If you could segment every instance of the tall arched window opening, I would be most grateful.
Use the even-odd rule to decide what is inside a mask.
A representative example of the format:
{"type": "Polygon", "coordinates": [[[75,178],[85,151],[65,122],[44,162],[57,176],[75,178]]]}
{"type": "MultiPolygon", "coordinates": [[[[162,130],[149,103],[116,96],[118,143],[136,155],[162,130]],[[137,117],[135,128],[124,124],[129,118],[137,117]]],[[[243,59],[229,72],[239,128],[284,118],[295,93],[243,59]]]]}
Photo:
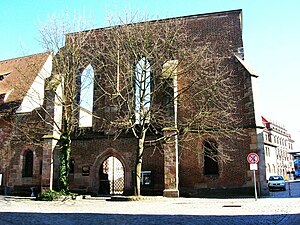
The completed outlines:
{"type": "Polygon", "coordinates": [[[163,101],[163,105],[167,116],[175,117],[174,118],[175,122],[175,126],[177,123],[177,96],[178,98],[177,78],[178,60],[168,60],[163,66],[162,73],[161,75],[164,80],[163,87],[164,92],[163,101]]]}
{"type": "Polygon", "coordinates": [[[83,71],[81,75],[80,96],[80,101],[79,106],[80,104],[79,117],[79,126],[82,127],[91,127],[92,125],[92,119],[93,105],[94,85],[94,70],[90,63],[83,71]]]}
{"type": "Polygon", "coordinates": [[[217,145],[215,142],[211,141],[205,141],[203,145],[204,159],[204,174],[207,175],[219,175],[219,169],[218,156],[217,158],[218,153],[217,149],[217,145]]]}
{"type": "Polygon", "coordinates": [[[139,125],[143,119],[146,123],[150,116],[149,113],[151,97],[151,73],[150,64],[148,60],[144,57],[136,64],[135,71],[134,87],[135,89],[135,122],[139,125]]]}
{"type": "Polygon", "coordinates": [[[23,177],[32,177],[33,175],[33,152],[31,150],[24,152],[24,162],[23,177]]]}

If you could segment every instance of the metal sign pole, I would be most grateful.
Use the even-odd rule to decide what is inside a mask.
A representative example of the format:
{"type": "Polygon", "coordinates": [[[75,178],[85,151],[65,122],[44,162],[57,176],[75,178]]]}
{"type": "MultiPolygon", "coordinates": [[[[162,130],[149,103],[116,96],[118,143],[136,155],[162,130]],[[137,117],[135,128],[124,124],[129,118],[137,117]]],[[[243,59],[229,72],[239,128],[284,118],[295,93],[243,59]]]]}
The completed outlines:
{"type": "Polygon", "coordinates": [[[254,185],[255,197],[255,201],[257,201],[257,196],[256,179],[256,174],[255,172],[258,168],[259,157],[258,154],[254,153],[249,153],[247,157],[247,161],[249,162],[250,166],[250,170],[253,170],[253,175],[254,185]]]}
{"type": "Polygon", "coordinates": [[[257,201],[257,194],[256,181],[256,174],[254,169],[253,171],[254,181],[254,185],[255,197],[255,201],[257,201]]]}

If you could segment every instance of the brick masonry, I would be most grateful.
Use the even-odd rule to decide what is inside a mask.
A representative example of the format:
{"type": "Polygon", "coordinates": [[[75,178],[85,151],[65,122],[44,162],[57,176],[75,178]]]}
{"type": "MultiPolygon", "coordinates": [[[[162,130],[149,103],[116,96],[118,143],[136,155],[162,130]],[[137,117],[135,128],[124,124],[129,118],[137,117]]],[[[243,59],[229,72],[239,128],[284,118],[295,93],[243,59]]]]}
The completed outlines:
{"type": "MultiPolygon", "coordinates": [[[[225,163],[219,161],[219,176],[204,176],[203,163],[204,158],[201,140],[186,143],[179,147],[179,193],[183,195],[200,195],[202,190],[207,189],[214,190],[219,189],[223,190],[248,188],[252,186],[251,176],[246,159],[248,152],[257,152],[254,112],[254,108],[250,75],[234,57],[233,54],[238,48],[243,46],[242,37],[241,10],[220,13],[216,13],[187,17],[183,17],[186,21],[190,32],[199,38],[199,43],[211,41],[216,43],[217,50],[222,55],[228,58],[228,67],[234,71],[235,79],[232,81],[237,93],[237,102],[238,116],[244,129],[242,139],[222,139],[222,143],[228,153],[229,161],[225,163]],[[189,145],[189,152],[184,145],[189,145]]],[[[70,186],[71,190],[96,194],[99,192],[100,181],[99,172],[101,164],[110,156],[116,157],[122,164],[124,171],[124,184],[126,193],[132,192],[132,177],[136,155],[137,140],[130,136],[122,136],[115,140],[110,136],[100,132],[102,127],[101,122],[96,120],[91,131],[87,131],[80,136],[74,136],[72,143],[72,150],[71,157],[74,161],[74,172],[70,174],[70,186]],[[82,171],[83,167],[89,168],[89,174],[83,177],[82,171]]],[[[45,188],[58,187],[58,149],[53,147],[54,139],[43,139],[39,146],[23,141],[11,141],[9,145],[6,141],[1,145],[1,149],[5,149],[4,144],[11,152],[11,156],[5,158],[4,163],[9,164],[6,169],[0,166],[1,172],[7,170],[6,180],[11,188],[19,186],[35,186],[45,188]],[[34,169],[32,178],[22,177],[24,151],[32,150],[34,155],[34,169]]],[[[162,148],[147,147],[144,153],[143,170],[152,172],[151,177],[152,181],[150,189],[157,194],[167,190],[175,190],[175,195],[178,194],[175,183],[174,146],[166,145],[162,148]]],[[[3,133],[11,133],[10,128],[1,128],[0,139],[10,137],[3,133]]],[[[182,119],[189,114],[182,107],[179,111],[179,115],[182,119]]],[[[100,99],[96,94],[101,94],[100,90],[95,90],[95,99],[100,99]]],[[[53,112],[51,106],[48,112],[53,112]]],[[[100,116],[105,112],[99,111],[100,116]]],[[[45,132],[46,136],[51,134],[45,132]]],[[[96,102],[99,104],[104,102],[96,102]]]]}

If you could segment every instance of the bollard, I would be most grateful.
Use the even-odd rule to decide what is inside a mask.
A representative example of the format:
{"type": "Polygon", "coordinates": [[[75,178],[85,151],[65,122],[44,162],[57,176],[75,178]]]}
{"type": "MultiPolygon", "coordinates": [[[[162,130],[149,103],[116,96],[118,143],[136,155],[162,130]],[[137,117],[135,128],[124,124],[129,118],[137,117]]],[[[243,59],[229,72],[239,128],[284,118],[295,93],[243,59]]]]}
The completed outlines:
{"type": "Polygon", "coordinates": [[[35,192],[34,194],[35,188],[36,187],[30,187],[31,191],[31,197],[35,197],[35,192]]]}
{"type": "Polygon", "coordinates": [[[5,186],[4,189],[4,196],[6,196],[10,194],[10,188],[7,186],[5,186]]]}

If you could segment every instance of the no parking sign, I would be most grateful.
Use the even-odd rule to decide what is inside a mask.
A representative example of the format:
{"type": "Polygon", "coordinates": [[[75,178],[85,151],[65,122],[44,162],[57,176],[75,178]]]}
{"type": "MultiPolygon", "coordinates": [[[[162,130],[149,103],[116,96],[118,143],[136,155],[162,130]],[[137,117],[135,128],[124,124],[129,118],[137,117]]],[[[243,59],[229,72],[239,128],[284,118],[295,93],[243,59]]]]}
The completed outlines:
{"type": "Polygon", "coordinates": [[[257,164],[259,162],[259,158],[258,154],[254,153],[250,153],[249,155],[248,153],[247,159],[250,164],[257,164]]]}
{"type": "Polygon", "coordinates": [[[259,158],[258,154],[254,153],[249,153],[247,157],[247,161],[249,162],[250,166],[250,170],[253,170],[254,182],[255,198],[255,200],[257,200],[257,196],[256,183],[256,179],[255,170],[257,170],[257,163],[259,162],[259,158]]]}

